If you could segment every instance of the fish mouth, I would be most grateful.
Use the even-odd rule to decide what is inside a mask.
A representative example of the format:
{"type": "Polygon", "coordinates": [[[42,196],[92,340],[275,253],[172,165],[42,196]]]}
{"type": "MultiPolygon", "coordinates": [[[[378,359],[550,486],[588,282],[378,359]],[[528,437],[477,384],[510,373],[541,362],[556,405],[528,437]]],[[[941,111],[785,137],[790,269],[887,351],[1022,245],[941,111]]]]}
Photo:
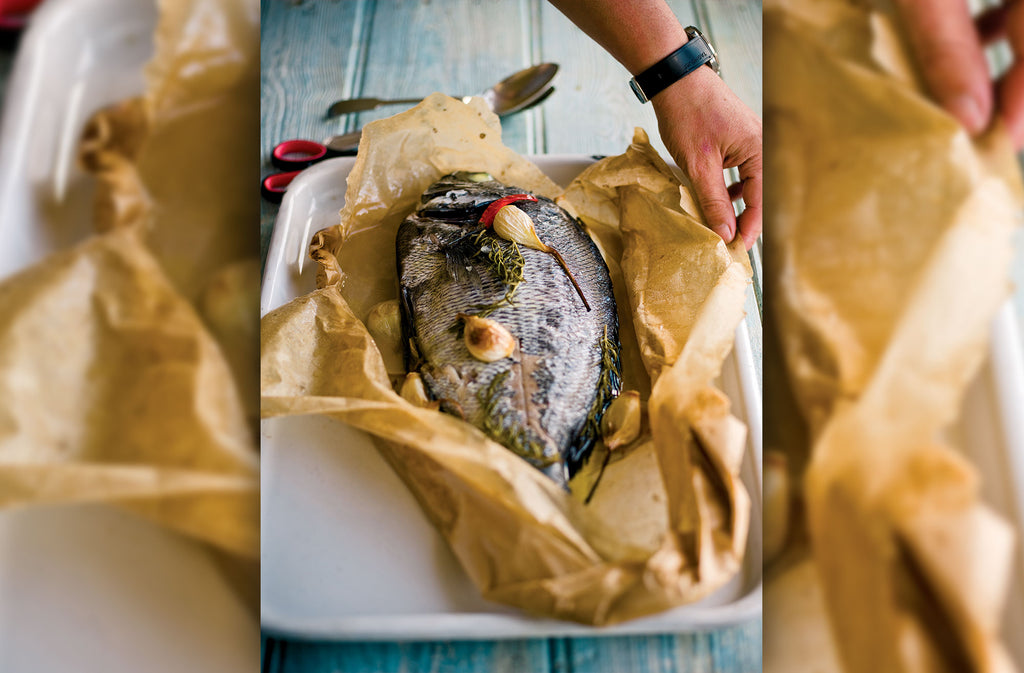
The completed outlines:
{"type": "Polygon", "coordinates": [[[499,198],[522,192],[518,188],[508,186],[494,180],[489,174],[481,172],[463,171],[445,176],[433,184],[422,194],[417,214],[421,218],[432,219],[479,229],[483,228],[478,222],[489,204],[499,198]],[[489,179],[472,179],[484,175],[489,179]]]}

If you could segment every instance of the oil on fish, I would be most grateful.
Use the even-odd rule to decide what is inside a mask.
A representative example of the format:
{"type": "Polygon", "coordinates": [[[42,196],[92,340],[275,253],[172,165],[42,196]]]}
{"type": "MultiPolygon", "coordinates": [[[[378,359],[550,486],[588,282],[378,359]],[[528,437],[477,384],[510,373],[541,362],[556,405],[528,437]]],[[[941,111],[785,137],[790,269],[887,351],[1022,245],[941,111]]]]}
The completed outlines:
{"type": "Polygon", "coordinates": [[[480,222],[488,206],[505,197],[522,194],[523,190],[494,181],[486,174],[458,173],[442,178],[423,193],[420,206],[399,228],[396,241],[403,331],[408,371],[419,371],[431,396],[440,402],[442,410],[465,419],[563,485],[585,462],[599,436],[600,417],[619,390],[619,348],[617,310],[608,269],[598,249],[580,223],[550,199],[518,200],[513,204],[532,220],[537,236],[564,258],[564,268],[553,255],[504,239],[480,222]],[[507,329],[518,343],[511,356],[487,363],[472,356],[462,336],[464,318],[459,314],[486,317],[507,329]]]}

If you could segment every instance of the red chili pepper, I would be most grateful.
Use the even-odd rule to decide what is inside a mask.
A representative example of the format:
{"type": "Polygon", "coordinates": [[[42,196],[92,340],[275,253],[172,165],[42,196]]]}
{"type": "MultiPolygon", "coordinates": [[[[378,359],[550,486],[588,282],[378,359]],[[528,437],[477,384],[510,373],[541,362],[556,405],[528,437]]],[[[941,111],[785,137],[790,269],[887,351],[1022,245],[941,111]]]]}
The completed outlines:
{"type": "Polygon", "coordinates": [[[517,201],[527,200],[536,202],[537,198],[532,194],[515,194],[500,198],[492,202],[485,210],[479,221],[487,227],[492,226],[495,215],[503,207],[517,201]]]}

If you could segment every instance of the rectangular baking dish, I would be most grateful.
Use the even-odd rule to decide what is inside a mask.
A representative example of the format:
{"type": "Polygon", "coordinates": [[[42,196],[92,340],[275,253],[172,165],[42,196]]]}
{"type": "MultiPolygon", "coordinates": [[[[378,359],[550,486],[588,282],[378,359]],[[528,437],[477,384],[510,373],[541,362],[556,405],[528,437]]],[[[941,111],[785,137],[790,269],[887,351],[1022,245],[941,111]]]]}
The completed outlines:
{"type": "MultiPolygon", "coordinates": [[[[651,617],[601,629],[528,616],[522,612],[483,600],[400,480],[377,453],[368,436],[329,418],[297,417],[265,420],[262,424],[262,625],[269,632],[311,638],[366,640],[416,640],[489,639],[576,635],[652,634],[717,628],[758,617],[761,609],[761,527],[760,496],[761,416],[760,383],[745,323],[739,326],[736,347],[725,363],[720,386],[733,402],[733,410],[750,428],[741,475],[754,501],[744,565],[735,579],[703,601],[651,617]]],[[[276,220],[263,281],[261,314],[315,289],[315,270],[307,260],[298,269],[312,233],[336,223],[344,201],[345,179],[355,159],[343,158],[323,162],[303,172],[289,188],[276,220]]],[[[564,186],[595,159],[585,156],[529,156],[551,178],[564,186]]]]}

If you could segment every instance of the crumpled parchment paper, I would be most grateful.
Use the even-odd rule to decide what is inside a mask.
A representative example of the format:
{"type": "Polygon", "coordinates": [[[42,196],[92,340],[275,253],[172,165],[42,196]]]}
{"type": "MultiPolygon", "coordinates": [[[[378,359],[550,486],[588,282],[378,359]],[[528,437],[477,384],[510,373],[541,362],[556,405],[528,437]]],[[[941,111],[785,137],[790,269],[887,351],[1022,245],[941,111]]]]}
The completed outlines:
{"type": "MultiPolygon", "coordinates": [[[[1007,296],[1013,230],[1019,219],[1022,189],[1010,142],[999,127],[974,143],[954,120],[925,96],[898,28],[890,16],[863,3],[774,1],[765,8],[767,172],[768,295],[793,403],[806,427],[807,445],[800,445],[800,431],[783,428],[765,446],[785,453],[799,498],[792,512],[791,543],[767,576],[765,669],[771,671],[1013,671],[998,636],[999,615],[1006,593],[1014,542],[1011,526],[979,501],[977,472],[941,434],[957,418],[966,387],[983,361],[991,318],[1007,296]]],[[[774,414],[778,426],[794,418],[774,414]]]]}
{"type": "MultiPolygon", "coordinates": [[[[651,148],[642,130],[625,154],[590,166],[564,193],[530,163],[501,145],[499,121],[478,98],[466,104],[436,93],[411,110],[366,126],[338,224],[314,236],[310,254],[321,264],[317,289],[264,315],[261,327],[262,415],[326,414],[373,434],[383,455],[406,483],[484,597],[538,614],[598,625],[615,623],[702,598],[720,586],[739,570],[749,523],[749,497],[739,478],[746,429],[729,411],[730,402],[713,384],[732,345],[751,271],[741,241],[729,247],[705,227],[690,195],[651,148]],[[615,452],[588,506],[472,426],[452,416],[410,404],[395,393],[378,347],[362,322],[374,303],[396,297],[395,232],[427,187],[442,175],[459,170],[487,171],[497,179],[558,200],[582,219],[608,260],[618,303],[623,346],[623,388],[640,390],[649,412],[649,430],[629,448],[615,452]]],[[[599,447],[589,465],[599,464],[606,449],[599,447]]]]}
{"type": "Polygon", "coordinates": [[[0,507],[103,501],[136,512],[166,527],[212,545],[233,575],[251,572],[259,550],[258,455],[243,400],[246,374],[249,399],[255,399],[257,263],[245,256],[257,254],[253,178],[258,118],[252,103],[258,99],[258,4],[240,0],[162,1],[155,55],[146,70],[146,94],[97,114],[83,140],[83,163],[97,178],[96,234],[71,249],[58,251],[0,284],[0,507]],[[224,348],[250,354],[236,359],[234,376],[224,348]]]}

